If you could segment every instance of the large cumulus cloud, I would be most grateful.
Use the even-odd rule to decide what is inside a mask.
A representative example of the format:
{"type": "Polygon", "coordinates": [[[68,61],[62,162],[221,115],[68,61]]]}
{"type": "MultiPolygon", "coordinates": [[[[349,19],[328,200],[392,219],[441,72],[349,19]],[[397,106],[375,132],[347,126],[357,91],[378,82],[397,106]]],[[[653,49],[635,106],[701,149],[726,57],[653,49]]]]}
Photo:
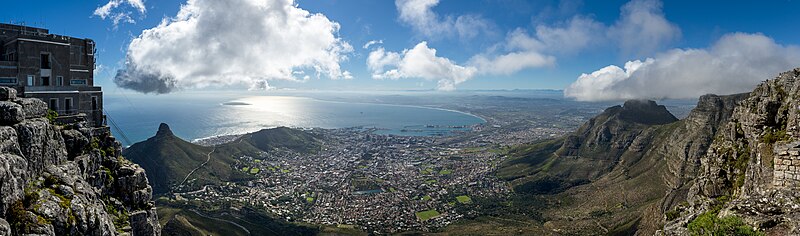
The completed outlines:
{"type": "Polygon", "coordinates": [[[427,42],[423,41],[411,49],[407,49],[400,53],[388,51],[380,47],[370,53],[367,60],[368,67],[372,72],[372,77],[376,79],[422,78],[428,80],[438,80],[437,89],[447,91],[455,89],[455,86],[466,81],[474,76],[477,70],[476,68],[472,67],[461,66],[446,58],[437,56],[436,50],[428,47],[427,42]]]}
{"type": "Polygon", "coordinates": [[[339,24],[330,20],[325,15],[311,13],[298,7],[294,0],[228,0],[224,1],[210,0],[188,0],[175,17],[164,19],[158,26],[144,31],[129,44],[124,69],[118,71],[114,81],[119,86],[147,93],[166,93],[176,89],[239,85],[262,88],[265,80],[305,80],[312,76],[334,78],[352,78],[349,72],[341,70],[340,63],[353,48],[338,36],[339,24]]]}
{"type": "Polygon", "coordinates": [[[730,94],[750,91],[757,84],[763,80],[795,67],[800,60],[800,47],[792,45],[780,45],[770,38],[760,34],[733,33],[725,35],[707,49],[676,49],[661,53],[652,58],[627,62],[623,68],[613,65],[608,66],[588,74],[583,74],[565,90],[565,96],[585,101],[616,100],[646,98],[695,98],[708,93],[721,94],[730,94]]]}

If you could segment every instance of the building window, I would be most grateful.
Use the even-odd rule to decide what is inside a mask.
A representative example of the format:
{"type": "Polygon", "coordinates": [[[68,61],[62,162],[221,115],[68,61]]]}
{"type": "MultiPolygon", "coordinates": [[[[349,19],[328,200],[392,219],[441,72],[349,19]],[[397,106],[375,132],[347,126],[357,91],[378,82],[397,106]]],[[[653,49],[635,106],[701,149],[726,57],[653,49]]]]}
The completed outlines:
{"type": "Polygon", "coordinates": [[[64,86],[63,83],[63,76],[57,76],[56,79],[56,86],[64,86]]]}
{"type": "Polygon", "coordinates": [[[91,100],[92,104],[90,105],[92,105],[92,109],[93,111],[98,110],[98,98],[96,96],[92,96],[91,100]]]}
{"type": "Polygon", "coordinates": [[[9,77],[7,78],[0,78],[0,84],[17,84],[17,78],[9,77]]]}
{"type": "Polygon", "coordinates": [[[10,52],[6,54],[4,58],[6,62],[7,61],[16,61],[16,57],[14,52],[10,52]]]}
{"type": "Polygon", "coordinates": [[[41,77],[41,81],[42,81],[41,85],[44,86],[50,86],[50,77],[41,77]]]}
{"type": "Polygon", "coordinates": [[[72,98],[65,98],[65,110],[68,114],[72,109],[72,98]]]}
{"type": "Polygon", "coordinates": [[[91,55],[90,56],[94,55],[95,51],[95,46],[94,42],[90,41],[88,42],[87,43],[87,55],[91,55]]]}
{"type": "Polygon", "coordinates": [[[86,85],[87,83],[88,82],[84,79],[73,79],[71,80],[70,81],[70,85],[86,85]]]}
{"type": "Polygon", "coordinates": [[[41,69],[51,69],[50,60],[50,55],[48,54],[41,54],[41,69]]]}
{"type": "Polygon", "coordinates": [[[34,84],[34,80],[35,76],[33,75],[28,75],[27,78],[27,86],[35,86],[34,84]]]}
{"type": "Polygon", "coordinates": [[[49,109],[54,111],[58,111],[58,99],[56,98],[51,98],[50,101],[49,105],[49,109]]]}

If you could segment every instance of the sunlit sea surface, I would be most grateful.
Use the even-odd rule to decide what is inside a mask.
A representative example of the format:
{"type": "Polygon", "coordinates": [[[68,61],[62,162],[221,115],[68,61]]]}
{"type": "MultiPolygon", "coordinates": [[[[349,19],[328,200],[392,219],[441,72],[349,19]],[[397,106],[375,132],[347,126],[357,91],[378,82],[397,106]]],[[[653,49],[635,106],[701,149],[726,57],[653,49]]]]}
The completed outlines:
{"type": "Polygon", "coordinates": [[[188,141],[215,136],[249,133],[265,128],[282,126],[304,128],[348,128],[352,127],[377,128],[376,133],[385,134],[422,136],[441,135],[451,135],[458,131],[468,130],[472,125],[484,122],[481,118],[461,112],[421,107],[364,103],[332,102],[303,97],[279,96],[253,96],[237,94],[226,94],[210,96],[199,94],[185,94],[181,95],[126,95],[106,95],[104,105],[106,112],[120,129],[112,131],[124,145],[132,145],[121,138],[121,132],[133,143],[145,140],[155,134],[160,123],[168,123],[176,135],[188,141]]]}

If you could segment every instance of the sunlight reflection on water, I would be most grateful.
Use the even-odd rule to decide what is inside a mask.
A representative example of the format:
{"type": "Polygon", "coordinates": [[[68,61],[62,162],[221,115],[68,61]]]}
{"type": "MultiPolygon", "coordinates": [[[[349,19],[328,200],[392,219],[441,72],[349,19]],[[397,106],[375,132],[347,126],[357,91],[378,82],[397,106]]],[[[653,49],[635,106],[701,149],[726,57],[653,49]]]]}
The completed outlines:
{"type": "Polygon", "coordinates": [[[467,126],[483,122],[480,118],[457,112],[428,108],[394,105],[336,102],[325,101],[302,97],[278,96],[233,96],[210,97],[174,96],[167,99],[159,99],[147,97],[137,98],[129,103],[118,98],[110,97],[106,99],[106,110],[115,120],[131,141],[136,142],[144,140],[152,136],[161,122],[168,123],[176,135],[188,140],[220,135],[240,134],[257,131],[261,129],[281,126],[310,128],[314,127],[329,128],[364,127],[376,127],[382,129],[377,133],[403,135],[442,135],[454,130],[468,130],[467,126]]]}

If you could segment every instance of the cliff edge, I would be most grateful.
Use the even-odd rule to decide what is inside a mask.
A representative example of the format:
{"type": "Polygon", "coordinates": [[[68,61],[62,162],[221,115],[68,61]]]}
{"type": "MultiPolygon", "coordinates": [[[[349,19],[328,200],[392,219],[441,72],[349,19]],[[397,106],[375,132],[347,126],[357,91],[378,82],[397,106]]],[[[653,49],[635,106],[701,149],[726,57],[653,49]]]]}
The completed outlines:
{"type": "Polygon", "coordinates": [[[143,169],[121,157],[121,146],[111,134],[108,127],[90,127],[83,123],[60,125],[54,124],[48,117],[47,104],[40,100],[31,98],[18,98],[14,89],[0,86],[0,200],[0,235],[161,235],[152,194],[152,189],[143,169]]]}

